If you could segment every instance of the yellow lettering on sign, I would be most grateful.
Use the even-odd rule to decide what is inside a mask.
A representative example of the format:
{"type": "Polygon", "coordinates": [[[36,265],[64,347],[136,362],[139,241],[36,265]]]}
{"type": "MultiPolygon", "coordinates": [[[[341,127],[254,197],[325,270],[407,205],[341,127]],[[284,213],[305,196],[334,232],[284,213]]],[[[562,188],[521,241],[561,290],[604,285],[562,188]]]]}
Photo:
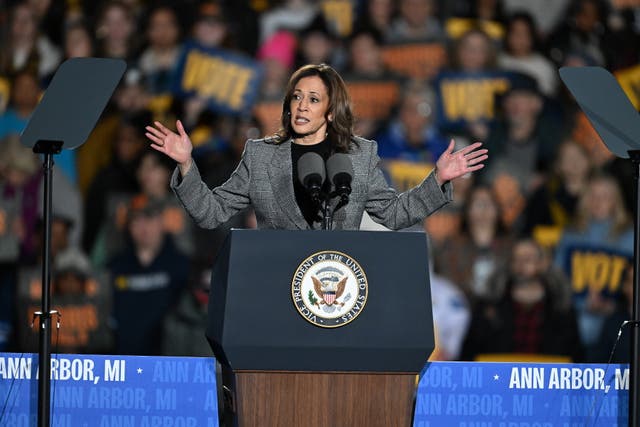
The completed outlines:
{"type": "Polygon", "coordinates": [[[495,96],[505,91],[509,86],[509,81],[505,78],[488,78],[486,79],[477,79],[455,80],[444,79],[441,84],[442,101],[446,118],[451,121],[463,120],[470,121],[475,121],[483,119],[492,119],[495,114],[495,96]]]}
{"type": "Polygon", "coordinates": [[[211,98],[217,102],[232,109],[240,109],[254,73],[253,69],[216,57],[209,56],[197,51],[191,51],[187,56],[182,81],[182,86],[185,91],[195,91],[198,96],[205,98],[211,98]]]}
{"type": "Polygon", "coordinates": [[[187,56],[182,80],[182,85],[184,89],[188,91],[195,89],[196,83],[199,79],[196,73],[201,69],[200,65],[202,56],[199,52],[195,51],[191,51],[187,56]]]}
{"type": "Polygon", "coordinates": [[[325,0],[322,4],[322,10],[326,19],[334,25],[337,30],[338,35],[344,37],[352,33],[353,13],[353,6],[351,1],[347,0],[325,0]]]}
{"type": "Polygon", "coordinates": [[[603,252],[592,253],[575,251],[572,255],[571,262],[572,270],[572,286],[575,292],[579,293],[587,289],[598,291],[608,290],[610,292],[614,292],[618,290],[622,279],[623,273],[629,262],[625,257],[607,254],[603,252]]]}
{"type": "Polygon", "coordinates": [[[10,97],[10,90],[11,86],[9,80],[0,76],[0,113],[4,112],[8,104],[10,97]]]}
{"type": "Polygon", "coordinates": [[[425,163],[411,162],[399,160],[391,160],[386,163],[386,167],[389,172],[395,189],[399,191],[405,191],[421,183],[433,168],[433,165],[429,163],[425,163]]]}
{"type": "Polygon", "coordinates": [[[253,74],[251,70],[245,69],[240,68],[237,73],[236,78],[236,84],[234,85],[234,89],[230,94],[229,100],[229,104],[234,108],[238,108],[242,105],[242,101],[244,96],[248,89],[248,86],[253,74]]]}
{"type": "Polygon", "coordinates": [[[635,66],[618,71],[615,74],[616,79],[631,102],[637,110],[640,105],[640,66],[635,66]]]}
{"type": "Polygon", "coordinates": [[[609,284],[609,289],[612,291],[617,291],[621,285],[623,276],[626,269],[629,261],[625,258],[620,256],[613,256],[611,262],[612,263],[611,270],[611,274],[609,284]]]}

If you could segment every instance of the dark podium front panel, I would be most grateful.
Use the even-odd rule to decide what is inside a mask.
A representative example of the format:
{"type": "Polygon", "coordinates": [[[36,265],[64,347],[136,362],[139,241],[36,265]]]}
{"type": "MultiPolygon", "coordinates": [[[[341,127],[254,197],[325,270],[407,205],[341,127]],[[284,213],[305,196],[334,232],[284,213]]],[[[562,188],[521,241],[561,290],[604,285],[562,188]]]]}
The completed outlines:
{"type": "Polygon", "coordinates": [[[207,337],[219,361],[234,370],[277,371],[325,371],[398,372],[417,373],[422,369],[434,347],[433,328],[426,239],[424,234],[397,232],[232,230],[213,270],[207,337]],[[349,322],[341,326],[328,328],[317,326],[304,317],[295,306],[292,291],[294,277],[304,260],[324,250],[342,254],[358,263],[367,281],[366,302],[353,320],[341,319],[335,322],[349,322]]]}

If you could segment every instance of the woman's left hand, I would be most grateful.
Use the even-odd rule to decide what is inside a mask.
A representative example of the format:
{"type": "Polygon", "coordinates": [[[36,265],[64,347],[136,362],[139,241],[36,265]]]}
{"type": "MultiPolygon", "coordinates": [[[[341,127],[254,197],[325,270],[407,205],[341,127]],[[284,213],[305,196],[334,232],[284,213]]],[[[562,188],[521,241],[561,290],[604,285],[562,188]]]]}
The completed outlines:
{"type": "Polygon", "coordinates": [[[453,138],[448,147],[439,158],[436,163],[436,170],[437,168],[436,179],[440,185],[471,172],[484,168],[483,162],[488,158],[488,149],[480,149],[483,143],[477,142],[455,152],[453,152],[455,145],[453,138]]]}

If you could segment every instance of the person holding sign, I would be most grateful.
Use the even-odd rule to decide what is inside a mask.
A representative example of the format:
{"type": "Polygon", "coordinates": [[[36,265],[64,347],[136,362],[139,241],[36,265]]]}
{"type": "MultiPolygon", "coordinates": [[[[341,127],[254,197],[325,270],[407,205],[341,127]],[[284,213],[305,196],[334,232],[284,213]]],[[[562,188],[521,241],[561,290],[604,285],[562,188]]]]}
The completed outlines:
{"type": "Polygon", "coordinates": [[[614,312],[617,301],[620,297],[620,289],[625,270],[632,262],[634,246],[634,233],[632,220],[624,205],[619,185],[615,179],[607,175],[597,175],[592,177],[579,200],[575,219],[563,231],[556,249],[554,263],[565,272],[571,280],[573,291],[573,299],[577,314],[580,337],[585,349],[586,362],[596,362],[598,353],[597,342],[606,318],[614,312]]]}
{"type": "Polygon", "coordinates": [[[353,135],[353,117],[349,96],[342,78],[334,69],[325,64],[303,66],[291,75],[282,104],[281,128],[275,135],[262,139],[248,141],[238,167],[225,183],[211,190],[203,181],[191,156],[192,144],[181,122],[176,121],[177,133],[158,122],[146,127],[151,146],[175,160],[178,164],[171,181],[171,185],[183,205],[200,227],[215,228],[240,210],[250,205],[254,208],[259,228],[282,229],[318,229],[321,223],[320,208],[297,178],[298,161],[305,153],[316,153],[326,160],[334,153],[344,153],[353,169],[349,204],[335,211],[332,228],[348,230],[358,229],[365,210],[375,221],[393,229],[405,228],[421,220],[451,200],[451,180],[484,167],[483,162],[489,157],[479,141],[455,152],[453,139],[437,161],[435,169],[420,184],[406,192],[399,194],[388,186],[378,165],[377,143],[353,135]]]}

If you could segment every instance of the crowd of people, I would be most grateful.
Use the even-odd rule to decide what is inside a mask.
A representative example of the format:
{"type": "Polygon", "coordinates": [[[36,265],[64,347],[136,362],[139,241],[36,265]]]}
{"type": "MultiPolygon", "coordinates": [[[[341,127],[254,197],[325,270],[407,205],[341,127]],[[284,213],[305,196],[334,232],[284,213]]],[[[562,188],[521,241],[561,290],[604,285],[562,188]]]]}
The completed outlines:
{"type": "MultiPolygon", "coordinates": [[[[610,153],[558,77],[561,66],[602,66],[630,85],[640,77],[640,3],[611,0],[557,0],[553,2],[514,0],[187,0],[178,2],[145,0],[0,0],[0,351],[36,351],[38,340],[32,317],[39,306],[42,232],[42,170],[39,157],[20,144],[20,135],[57,68],[66,58],[103,57],[126,60],[127,71],[85,145],[55,156],[52,238],[52,306],[63,314],[59,330],[54,333],[54,352],[211,356],[204,334],[211,269],[229,228],[255,228],[257,218],[247,209],[213,231],[198,229],[168,186],[176,163],[149,147],[144,128],[156,120],[171,129],[179,118],[192,138],[194,159],[205,183],[212,188],[226,181],[236,167],[247,140],[268,136],[277,130],[284,90],[291,73],[301,65],[327,63],[340,72],[351,94],[356,115],[355,134],[378,141],[380,161],[389,185],[401,191],[421,181],[454,137],[459,149],[481,140],[491,155],[484,170],[452,181],[454,201],[409,231],[425,230],[429,241],[432,296],[437,345],[433,360],[489,360],[497,355],[513,359],[542,357],[577,362],[607,362],[622,320],[629,319],[633,248],[633,171],[631,165],[610,153]],[[198,60],[212,67],[224,64],[239,73],[201,73],[189,68],[198,60]],[[216,84],[237,87],[240,95],[222,94],[216,84]],[[241,85],[235,79],[246,74],[248,83],[241,85]]],[[[626,335],[611,360],[628,361],[626,335]]],[[[362,229],[380,228],[365,217],[362,229]]]]}

